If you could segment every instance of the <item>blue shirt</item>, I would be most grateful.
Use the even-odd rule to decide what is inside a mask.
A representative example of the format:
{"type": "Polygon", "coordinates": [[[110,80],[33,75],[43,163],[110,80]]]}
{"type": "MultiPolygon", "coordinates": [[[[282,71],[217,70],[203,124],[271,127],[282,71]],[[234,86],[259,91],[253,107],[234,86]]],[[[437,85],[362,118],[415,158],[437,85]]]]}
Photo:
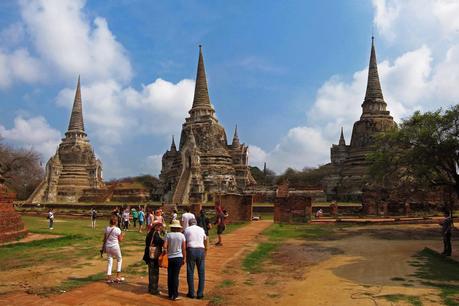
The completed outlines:
{"type": "Polygon", "coordinates": [[[139,213],[139,221],[143,222],[144,220],[144,213],[145,212],[141,211],[139,213]]]}

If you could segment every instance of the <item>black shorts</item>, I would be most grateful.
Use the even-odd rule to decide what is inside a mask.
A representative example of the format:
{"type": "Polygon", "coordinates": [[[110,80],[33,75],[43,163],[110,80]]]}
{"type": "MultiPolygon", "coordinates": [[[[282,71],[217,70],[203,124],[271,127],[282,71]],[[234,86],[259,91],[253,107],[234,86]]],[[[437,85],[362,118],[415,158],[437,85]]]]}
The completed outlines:
{"type": "Polygon", "coordinates": [[[218,225],[217,228],[217,234],[219,234],[219,235],[223,233],[226,228],[225,225],[218,225]]]}

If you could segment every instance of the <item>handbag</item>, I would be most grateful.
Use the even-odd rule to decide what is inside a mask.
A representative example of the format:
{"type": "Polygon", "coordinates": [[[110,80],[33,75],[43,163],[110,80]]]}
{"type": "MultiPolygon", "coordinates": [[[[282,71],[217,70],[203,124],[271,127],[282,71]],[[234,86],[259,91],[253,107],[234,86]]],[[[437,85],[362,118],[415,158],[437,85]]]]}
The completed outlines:
{"type": "Polygon", "coordinates": [[[112,229],[107,236],[106,232],[105,235],[104,240],[102,246],[100,250],[100,254],[101,258],[102,256],[105,251],[106,242],[108,238],[111,234],[115,228],[112,228],[112,229]]]}
{"type": "Polygon", "coordinates": [[[160,255],[158,259],[159,263],[159,266],[162,268],[168,268],[168,255],[164,253],[160,255]]]}

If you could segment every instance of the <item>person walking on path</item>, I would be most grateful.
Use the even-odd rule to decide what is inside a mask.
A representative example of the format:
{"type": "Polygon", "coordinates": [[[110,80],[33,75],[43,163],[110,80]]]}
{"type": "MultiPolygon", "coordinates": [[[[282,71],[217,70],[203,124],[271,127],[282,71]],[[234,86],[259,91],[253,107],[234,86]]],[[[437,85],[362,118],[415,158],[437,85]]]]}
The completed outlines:
{"type": "Polygon", "coordinates": [[[121,230],[117,225],[118,219],[116,215],[111,215],[109,226],[106,227],[104,233],[104,242],[105,251],[107,254],[108,263],[107,268],[107,283],[120,282],[124,280],[120,275],[121,271],[122,263],[122,256],[119,242],[120,243],[123,240],[124,236],[121,230]],[[112,276],[113,258],[116,258],[117,262],[116,277],[113,281],[112,276]]]}
{"type": "Polygon", "coordinates": [[[140,207],[139,216],[138,214],[139,220],[139,232],[142,232],[142,228],[145,221],[145,214],[143,210],[143,207],[140,207]]]}
{"type": "Polygon", "coordinates": [[[47,216],[48,222],[48,226],[50,230],[53,230],[54,217],[54,213],[52,208],[48,210],[48,214],[47,216]]]}
{"type": "Polygon", "coordinates": [[[216,220],[214,224],[217,225],[217,234],[218,240],[216,244],[214,245],[218,246],[222,246],[223,245],[222,240],[222,235],[224,231],[226,228],[225,218],[228,217],[226,210],[224,210],[221,206],[217,206],[216,209],[216,220]]]}
{"type": "Polygon", "coordinates": [[[194,214],[190,212],[190,208],[191,207],[187,206],[185,208],[185,213],[183,214],[181,219],[182,223],[183,230],[185,230],[189,225],[189,220],[194,219],[196,219],[194,214]]]}
{"type": "Polygon", "coordinates": [[[123,229],[124,231],[128,231],[129,226],[130,216],[129,208],[127,207],[126,207],[122,214],[123,225],[123,229]]]}
{"type": "Polygon", "coordinates": [[[203,228],[197,225],[197,221],[194,219],[189,220],[189,227],[186,228],[184,232],[187,246],[186,256],[187,270],[187,276],[188,292],[187,297],[191,298],[195,298],[194,281],[194,270],[196,265],[198,271],[198,289],[195,296],[199,299],[202,299],[204,295],[205,275],[205,260],[207,248],[207,237],[203,228]]]}
{"type": "Polygon", "coordinates": [[[186,243],[185,236],[180,232],[182,228],[179,221],[175,220],[170,226],[171,231],[166,236],[163,253],[167,253],[168,257],[168,293],[169,299],[174,300],[181,299],[178,295],[179,279],[180,270],[182,265],[184,265],[186,258],[186,243]]]}
{"type": "Polygon", "coordinates": [[[133,207],[131,210],[132,217],[133,221],[133,225],[135,229],[136,228],[136,224],[138,219],[138,211],[133,207]]]}
{"type": "Polygon", "coordinates": [[[159,257],[162,252],[162,248],[164,244],[165,234],[164,229],[162,224],[158,222],[154,222],[152,230],[147,234],[145,242],[145,249],[143,259],[148,266],[148,273],[149,277],[148,292],[154,295],[161,295],[158,287],[159,277],[159,257]]]}
{"type": "Polygon", "coordinates": [[[441,221],[440,225],[442,226],[442,233],[444,248],[442,255],[449,256],[451,256],[452,252],[451,240],[451,236],[453,225],[453,221],[451,213],[447,211],[446,210],[444,214],[445,218],[441,221]]]}
{"type": "Polygon", "coordinates": [[[198,217],[197,221],[197,225],[204,229],[204,231],[207,237],[209,236],[209,231],[211,228],[211,224],[209,218],[208,219],[206,215],[204,209],[201,209],[200,214],[198,217]]]}
{"type": "Polygon", "coordinates": [[[147,211],[146,219],[147,231],[148,233],[151,229],[153,224],[154,218],[154,216],[151,208],[148,208],[147,211]]]}
{"type": "Polygon", "coordinates": [[[91,225],[92,229],[95,229],[96,228],[96,224],[97,212],[94,207],[91,210],[90,215],[91,213],[91,225]]]}

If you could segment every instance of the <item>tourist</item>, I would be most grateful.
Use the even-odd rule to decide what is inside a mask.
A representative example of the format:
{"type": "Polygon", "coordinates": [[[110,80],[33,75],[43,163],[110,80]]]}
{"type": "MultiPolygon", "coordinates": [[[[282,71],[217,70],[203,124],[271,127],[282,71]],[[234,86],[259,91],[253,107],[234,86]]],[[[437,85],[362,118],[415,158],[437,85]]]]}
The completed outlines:
{"type": "Polygon", "coordinates": [[[179,221],[175,220],[170,226],[171,232],[167,233],[164,246],[163,253],[167,253],[168,257],[168,293],[169,299],[174,300],[180,299],[178,295],[179,279],[180,270],[182,265],[184,265],[186,258],[186,243],[185,236],[181,232],[182,227],[179,221]]]}
{"type": "Polygon", "coordinates": [[[146,222],[147,228],[147,232],[149,232],[151,230],[154,219],[154,216],[151,208],[147,208],[146,222]]]}
{"type": "Polygon", "coordinates": [[[53,230],[54,217],[54,213],[52,208],[51,207],[48,211],[47,217],[48,221],[49,230],[53,230]]]}
{"type": "Polygon", "coordinates": [[[104,247],[107,254],[108,261],[107,274],[107,283],[120,282],[124,280],[124,278],[120,277],[122,262],[122,257],[121,253],[120,244],[124,237],[121,230],[117,225],[118,219],[116,215],[112,215],[110,219],[110,225],[105,228],[104,235],[104,247]],[[116,277],[113,281],[112,274],[113,258],[116,257],[117,263],[116,277]]]}
{"type": "Polygon", "coordinates": [[[143,210],[145,209],[142,207],[140,207],[139,214],[139,232],[142,232],[142,228],[144,223],[145,223],[145,214],[143,210]]]}
{"type": "Polygon", "coordinates": [[[209,218],[208,219],[206,215],[204,209],[201,209],[200,214],[197,220],[197,225],[204,229],[206,236],[209,236],[209,231],[211,228],[211,224],[209,218]]]}
{"type": "Polygon", "coordinates": [[[159,222],[154,222],[152,230],[147,234],[145,242],[145,248],[144,255],[143,259],[148,266],[148,273],[149,277],[148,292],[154,295],[161,295],[158,287],[159,277],[159,257],[162,252],[162,248],[164,244],[165,234],[163,224],[159,222]]]}
{"type": "Polygon", "coordinates": [[[189,206],[185,206],[185,212],[182,216],[181,221],[182,219],[182,226],[184,231],[189,225],[189,220],[194,219],[196,219],[194,214],[190,212],[190,208],[189,206]]]}
{"type": "Polygon", "coordinates": [[[315,215],[317,219],[321,218],[323,214],[323,210],[321,209],[319,209],[316,213],[315,215]]]}
{"type": "Polygon", "coordinates": [[[92,229],[95,229],[96,228],[96,224],[97,212],[94,207],[91,210],[91,225],[92,229]]]}
{"type": "Polygon", "coordinates": [[[130,216],[129,208],[127,207],[126,207],[122,214],[123,224],[123,229],[124,231],[128,231],[129,226],[130,216]]]}
{"type": "Polygon", "coordinates": [[[154,214],[154,216],[153,221],[156,222],[161,222],[159,223],[164,224],[164,219],[162,215],[162,211],[161,209],[157,209],[154,214]]]}
{"type": "Polygon", "coordinates": [[[172,217],[170,223],[171,225],[176,219],[177,221],[178,213],[178,212],[176,208],[174,208],[173,211],[172,217]]]}
{"type": "Polygon", "coordinates": [[[136,224],[138,219],[138,212],[135,208],[134,206],[131,210],[132,217],[133,221],[133,225],[135,229],[136,228],[136,224]]]}
{"type": "Polygon", "coordinates": [[[222,246],[222,235],[224,231],[226,228],[225,220],[228,215],[226,210],[225,210],[220,206],[216,206],[216,220],[213,224],[217,225],[217,234],[218,240],[216,244],[214,245],[218,246],[222,246]]]}
{"type": "Polygon", "coordinates": [[[205,233],[204,229],[197,225],[197,222],[194,218],[189,221],[189,227],[186,228],[184,232],[187,248],[186,254],[187,272],[187,276],[188,292],[187,297],[191,298],[195,298],[194,283],[194,268],[197,267],[199,280],[198,284],[198,288],[196,296],[199,300],[203,298],[205,279],[205,259],[207,247],[207,236],[205,233]]]}
{"type": "Polygon", "coordinates": [[[442,255],[449,256],[451,256],[452,252],[451,239],[451,234],[453,226],[453,221],[451,213],[449,211],[445,211],[444,215],[444,219],[439,223],[442,227],[442,233],[444,248],[442,255]]]}

